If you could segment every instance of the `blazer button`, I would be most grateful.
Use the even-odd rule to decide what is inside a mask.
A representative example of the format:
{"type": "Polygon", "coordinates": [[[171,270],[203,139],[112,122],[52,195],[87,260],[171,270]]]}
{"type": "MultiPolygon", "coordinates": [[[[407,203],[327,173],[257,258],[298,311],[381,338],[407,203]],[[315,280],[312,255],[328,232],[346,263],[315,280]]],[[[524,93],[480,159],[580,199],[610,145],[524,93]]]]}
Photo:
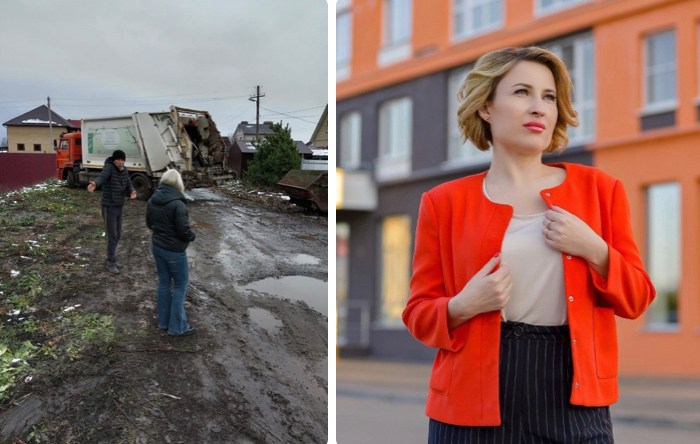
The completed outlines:
{"type": "Polygon", "coordinates": [[[549,197],[550,196],[552,195],[548,192],[546,192],[545,195],[549,197]]]}
{"type": "Polygon", "coordinates": [[[570,259],[568,260],[572,259],[572,256],[571,255],[567,255],[567,259],[570,259]]]}
{"type": "Polygon", "coordinates": [[[574,297],[573,296],[569,296],[569,301],[572,302],[574,301],[574,297]]]}
{"type": "Polygon", "coordinates": [[[575,344],[576,346],[577,342],[574,338],[573,343],[574,346],[575,344]]]}
{"type": "Polygon", "coordinates": [[[576,389],[577,388],[579,387],[579,383],[577,381],[575,384],[576,389]]]}

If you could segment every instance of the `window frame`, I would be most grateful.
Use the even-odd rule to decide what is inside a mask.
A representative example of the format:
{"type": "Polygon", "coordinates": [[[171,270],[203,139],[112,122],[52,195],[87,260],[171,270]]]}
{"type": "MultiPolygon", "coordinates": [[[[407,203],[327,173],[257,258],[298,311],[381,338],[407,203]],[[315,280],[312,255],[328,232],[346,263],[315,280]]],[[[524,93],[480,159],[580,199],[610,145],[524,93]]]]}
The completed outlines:
{"type": "Polygon", "coordinates": [[[593,33],[589,31],[584,33],[578,34],[568,37],[547,42],[545,46],[559,57],[563,62],[562,53],[564,47],[570,45],[573,47],[574,59],[574,78],[578,84],[574,85],[574,90],[579,91],[583,90],[583,84],[578,82],[585,82],[586,74],[586,67],[592,67],[591,85],[593,96],[591,99],[582,99],[580,94],[575,97],[576,101],[571,104],[578,113],[580,125],[572,131],[583,131],[583,123],[582,119],[584,110],[592,109],[592,122],[590,122],[591,134],[582,134],[573,136],[567,130],[567,135],[570,137],[568,146],[588,145],[594,142],[596,138],[596,118],[597,112],[596,89],[595,62],[595,45],[593,33]],[[591,48],[592,59],[589,63],[584,57],[586,44],[590,44],[591,48]]]}
{"type": "Polygon", "coordinates": [[[504,25],[505,21],[505,0],[450,0],[450,19],[449,23],[450,29],[450,37],[453,43],[457,43],[463,41],[501,29],[504,25]],[[485,3],[487,6],[498,1],[501,5],[501,15],[497,21],[492,23],[475,31],[471,25],[471,17],[470,13],[475,7],[474,2],[485,3]],[[456,13],[459,2],[459,8],[463,9],[462,13],[464,17],[464,26],[465,30],[461,33],[457,33],[456,18],[456,13]]]}
{"type": "Polygon", "coordinates": [[[347,79],[350,75],[352,55],[352,14],[350,2],[349,0],[340,0],[336,5],[336,82],[337,82],[347,79]],[[347,50],[348,58],[343,64],[339,64],[337,57],[338,52],[339,32],[338,19],[343,16],[347,16],[348,23],[347,25],[348,29],[347,36],[347,50]]]}
{"type": "Polygon", "coordinates": [[[375,162],[375,179],[379,182],[384,182],[396,179],[408,177],[412,174],[413,136],[413,98],[407,95],[386,100],[380,103],[378,108],[377,155],[375,162]],[[401,119],[396,123],[390,120],[391,116],[389,110],[394,106],[401,106],[402,102],[406,104],[407,110],[398,109],[398,119],[406,112],[409,120],[404,123],[401,119]],[[394,143],[391,137],[394,127],[400,138],[402,133],[407,140],[394,143]],[[393,148],[395,146],[405,146],[405,151],[383,151],[383,147],[393,148]],[[405,125],[405,131],[401,131],[403,125],[405,125]]]}
{"type": "MultiPolygon", "coordinates": [[[[655,268],[652,262],[652,244],[651,239],[652,231],[650,215],[652,209],[650,203],[650,190],[654,187],[674,184],[677,188],[678,216],[678,244],[677,242],[678,255],[677,259],[680,268],[682,265],[682,253],[683,249],[682,240],[682,195],[683,191],[681,182],[676,180],[671,180],[647,185],[644,190],[645,196],[645,227],[646,249],[645,266],[651,279],[656,282],[658,292],[658,281],[655,277],[655,268]]],[[[680,292],[682,275],[682,271],[679,267],[677,281],[676,300],[676,322],[665,322],[651,321],[650,318],[654,303],[659,303],[662,299],[657,297],[645,314],[643,330],[649,332],[667,332],[672,333],[680,331],[679,312],[678,307],[680,307],[680,292]]]]}
{"type": "Polygon", "coordinates": [[[668,29],[658,30],[648,33],[643,36],[642,78],[642,100],[642,109],[638,112],[639,116],[645,116],[659,114],[678,110],[678,51],[677,28],[666,28],[668,29]],[[648,79],[649,75],[648,71],[649,49],[650,38],[668,32],[672,32],[674,37],[674,44],[675,84],[675,98],[659,102],[649,103],[648,90],[649,84],[648,79]]]}
{"type": "Polygon", "coordinates": [[[382,10],[382,31],[381,38],[382,46],[378,52],[377,63],[379,67],[391,65],[410,58],[412,54],[413,20],[413,0],[382,0],[381,4],[382,10]],[[390,25],[393,16],[391,9],[395,2],[401,2],[407,4],[407,22],[408,35],[402,40],[395,40],[391,39],[391,32],[390,25]]]}
{"type": "MultiPolygon", "coordinates": [[[[413,223],[413,219],[409,213],[395,213],[382,216],[379,220],[379,236],[378,263],[379,267],[378,280],[378,290],[379,300],[377,306],[377,311],[375,321],[375,327],[383,329],[403,329],[405,328],[400,315],[396,319],[387,318],[385,314],[385,270],[384,266],[385,262],[385,255],[388,250],[384,248],[384,238],[385,222],[392,218],[397,218],[405,219],[407,223],[406,242],[406,274],[405,291],[396,292],[405,295],[405,299],[401,302],[400,306],[404,307],[408,299],[410,285],[411,269],[411,261],[413,249],[413,239],[411,234],[414,230],[413,223]]],[[[396,264],[399,260],[393,257],[391,263],[396,264]]]]}
{"type": "Polygon", "coordinates": [[[22,151],[26,152],[25,145],[24,143],[17,143],[17,151],[22,151]]]}
{"type": "Polygon", "coordinates": [[[33,144],[33,151],[36,152],[40,152],[42,151],[41,146],[41,144],[33,144]]]}
{"type": "Polygon", "coordinates": [[[340,167],[346,170],[355,170],[360,168],[362,161],[362,114],[358,111],[350,111],[342,115],[340,121],[340,167]],[[350,119],[357,118],[357,134],[353,136],[351,141],[348,125],[352,127],[350,119]],[[352,142],[356,142],[355,147],[352,142]]]}

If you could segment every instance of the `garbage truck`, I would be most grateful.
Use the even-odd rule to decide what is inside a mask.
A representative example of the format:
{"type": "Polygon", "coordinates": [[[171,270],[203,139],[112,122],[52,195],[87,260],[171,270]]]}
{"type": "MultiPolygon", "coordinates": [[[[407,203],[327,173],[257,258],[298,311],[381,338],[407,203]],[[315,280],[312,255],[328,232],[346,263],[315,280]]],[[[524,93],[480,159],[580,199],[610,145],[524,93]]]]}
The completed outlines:
{"type": "Polygon", "coordinates": [[[225,158],[226,152],[223,140],[209,112],[170,106],[170,112],[138,112],[125,116],[81,119],[81,132],[63,133],[55,147],[56,153],[57,178],[66,181],[71,188],[87,184],[97,178],[105,164],[106,159],[118,148],[126,153],[125,165],[129,171],[131,179],[139,199],[147,200],[157,186],[160,178],[168,169],[178,169],[188,190],[198,186],[217,185],[234,177],[232,171],[226,165],[225,158]]]}

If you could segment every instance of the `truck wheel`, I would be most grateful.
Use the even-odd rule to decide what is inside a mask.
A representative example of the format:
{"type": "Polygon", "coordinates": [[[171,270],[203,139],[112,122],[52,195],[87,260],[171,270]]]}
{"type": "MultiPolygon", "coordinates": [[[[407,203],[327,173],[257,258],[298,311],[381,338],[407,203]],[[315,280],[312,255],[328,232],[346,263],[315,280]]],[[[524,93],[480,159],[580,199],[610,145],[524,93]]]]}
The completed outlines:
{"type": "Polygon", "coordinates": [[[137,199],[144,201],[147,201],[150,197],[152,193],[150,186],[149,179],[145,176],[141,174],[136,174],[131,177],[132,183],[134,187],[137,192],[137,199]]]}
{"type": "Polygon", "coordinates": [[[67,186],[72,189],[77,187],[75,176],[73,170],[67,170],[67,186]]]}

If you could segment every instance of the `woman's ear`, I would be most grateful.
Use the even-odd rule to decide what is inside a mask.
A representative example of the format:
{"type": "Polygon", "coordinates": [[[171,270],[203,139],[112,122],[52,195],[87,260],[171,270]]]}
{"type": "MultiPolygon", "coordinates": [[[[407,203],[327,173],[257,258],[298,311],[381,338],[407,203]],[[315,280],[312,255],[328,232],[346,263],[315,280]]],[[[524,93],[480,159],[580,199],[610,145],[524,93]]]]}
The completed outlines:
{"type": "Polygon", "coordinates": [[[489,107],[488,103],[484,103],[478,110],[478,112],[481,118],[487,122],[488,122],[490,118],[490,114],[489,107]]]}

